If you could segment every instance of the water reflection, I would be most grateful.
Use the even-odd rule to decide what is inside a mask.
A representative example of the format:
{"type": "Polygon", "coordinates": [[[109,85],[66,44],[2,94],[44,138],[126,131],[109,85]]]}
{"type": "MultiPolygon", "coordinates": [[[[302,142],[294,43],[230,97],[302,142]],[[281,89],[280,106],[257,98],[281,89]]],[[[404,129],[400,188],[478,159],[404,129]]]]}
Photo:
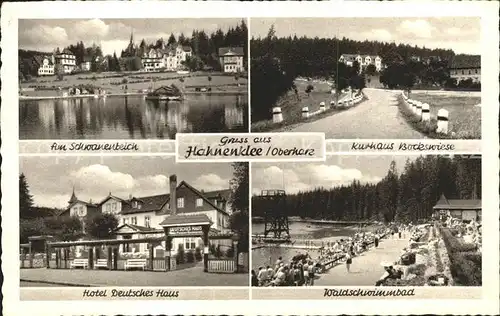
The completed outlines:
{"type": "Polygon", "coordinates": [[[243,95],[237,96],[229,96],[189,95],[186,101],[180,102],[148,101],[141,96],[127,97],[109,97],[105,99],[95,99],[91,98],[79,99],[51,100],[21,101],[19,115],[20,139],[135,139],[139,138],[148,139],[154,138],[165,139],[174,139],[177,132],[189,133],[246,132],[248,119],[247,97],[243,95]]]}

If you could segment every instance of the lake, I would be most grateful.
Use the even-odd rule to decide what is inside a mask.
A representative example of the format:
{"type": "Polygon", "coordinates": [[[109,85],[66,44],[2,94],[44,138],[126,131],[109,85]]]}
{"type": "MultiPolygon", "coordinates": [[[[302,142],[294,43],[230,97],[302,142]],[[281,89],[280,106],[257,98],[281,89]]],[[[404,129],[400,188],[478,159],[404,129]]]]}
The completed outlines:
{"type": "MultiPolygon", "coordinates": [[[[307,242],[312,243],[316,246],[320,246],[324,243],[333,241],[344,238],[350,237],[356,232],[360,230],[359,226],[355,225],[316,224],[301,222],[289,222],[289,228],[292,241],[299,245],[303,245],[307,242]]],[[[252,249],[252,268],[258,270],[259,266],[273,265],[280,256],[287,262],[295,255],[308,252],[313,259],[319,256],[319,251],[312,249],[307,250],[294,248],[285,248],[277,245],[274,246],[252,249]]],[[[252,223],[252,235],[264,233],[264,223],[252,223]]],[[[363,231],[370,231],[376,229],[376,226],[367,226],[362,228],[363,231]]]]}
{"type": "Polygon", "coordinates": [[[176,133],[207,133],[230,132],[248,132],[248,100],[246,95],[189,95],[181,102],[149,101],[140,96],[116,97],[112,96],[105,99],[84,98],[78,99],[36,100],[26,100],[20,101],[19,110],[19,139],[175,139],[176,133]]]}

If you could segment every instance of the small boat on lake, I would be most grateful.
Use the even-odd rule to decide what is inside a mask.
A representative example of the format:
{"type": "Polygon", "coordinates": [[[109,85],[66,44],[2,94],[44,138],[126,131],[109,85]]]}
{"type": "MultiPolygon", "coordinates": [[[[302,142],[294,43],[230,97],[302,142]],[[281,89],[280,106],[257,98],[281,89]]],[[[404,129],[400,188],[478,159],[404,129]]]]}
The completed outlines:
{"type": "Polygon", "coordinates": [[[151,92],[146,95],[146,100],[168,101],[180,101],[183,99],[183,95],[181,91],[178,87],[173,84],[169,86],[163,86],[158,88],[151,92]]]}

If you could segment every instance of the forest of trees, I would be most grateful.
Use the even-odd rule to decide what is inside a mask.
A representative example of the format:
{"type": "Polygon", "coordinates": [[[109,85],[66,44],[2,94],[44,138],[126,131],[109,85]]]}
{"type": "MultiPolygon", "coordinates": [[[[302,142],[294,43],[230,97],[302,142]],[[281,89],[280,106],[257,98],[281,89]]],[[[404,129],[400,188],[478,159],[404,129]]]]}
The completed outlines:
{"type": "Polygon", "coordinates": [[[455,55],[452,50],[438,49],[430,49],[407,45],[374,41],[357,41],[344,38],[340,39],[334,38],[313,38],[292,36],[280,38],[275,36],[274,27],[271,27],[267,36],[262,38],[252,38],[250,43],[251,54],[252,58],[264,56],[270,52],[281,61],[283,68],[298,76],[309,77],[332,77],[336,69],[337,61],[342,54],[350,54],[377,55],[382,58],[383,63],[388,64],[396,63],[402,61],[408,61],[415,57],[419,57],[423,60],[435,58],[447,62],[451,60],[455,55]]]}
{"type": "MultiPolygon", "coordinates": [[[[115,51],[113,54],[104,55],[100,46],[94,44],[90,47],[85,47],[85,44],[81,41],[66,47],[76,56],[76,64],[79,65],[85,60],[91,61],[91,72],[116,71],[135,71],[140,70],[142,66],[140,57],[151,48],[158,48],[169,45],[178,44],[186,46],[190,46],[193,50],[193,57],[187,61],[186,66],[192,70],[197,70],[205,68],[219,70],[220,66],[218,56],[218,48],[223,47],[242,47],[245,54],[243,61],[245,69],[247,68],[248,34],[248,27],[243,19],[237,26],[230,28],[225,32],[220,29],[212,33],[208,34],[203,30],[194,30],[190,37],[180,33],[177,39],[173,33],[166,41],[161,38],[152,43],[147,43],[143,38],[136,44],[132,36],[128,45],[120,53],[119,57],[115,51]],[[96,60],[105,60],[106,62],[96,62],[96,60]]],[[[19,69],[21,77],[29,80],[29,77],[37,75],[37,66],[33,64],[33,58],[37,55],[49,55],[54,52],[40,52],[20,49],[18,52],[19,58],[19,69]]],[[[61,50],[57,47],[56,51],[61,50]]]]}
{"type": "MultiPolygon", "coordinates": [[[[386,176],[376,184],[362,184],[358,181],[354,181],[350,185],[330,188],[320,188],[310,191],[287,195],[286,200],[287,216],[299,216],[303,218],[335,220],[367,220],[415,222],[421,219],[429,219],[432,214],[432,209],[443,193],[449,199],[464,199],[481,198],[481,160],[464,158],[459,156],[452,157],[434,156],[429,155],[420,157],[413,161],[407,160],[403,170],[399,175],[394,160],[390,166],[386,176]]],[[[256,196],[252,197],[252,216],[263,216],[267,202],[256,196]]]]}
{"type": "Polygon", "coordinates": [[[112,232],[118,225],[118,220],[113,214],[99,214],[95,216],[86,218],[85,222],[74,216],[59,216],[63,210],[35,206],[32,194],[31,195],[27,179],[24,174],[20,174],[19,179],[19,204],[20,228],[19,232],[20,236],[20,243],[27,243],[30,236],[49,235],[60,241],[72,241],[77,240],[83,237],[98,238],[108,238],[112,236],[112,232]],[[83,229],[84,225],[87,228],[85,233],[83,229]]]}
{"type": "Polygon", "coordinates": [[[244,19],[235,28],[229,28],[227,32],[222,31],[220,28],[216,31],[208,34],[203,30],[194,30],[190,36],[186,36],[182,32],[177,39],[173,33],[167,40],[161,38],[152,43],[147,43],[143,38],[139,45],[135,44],[132,37],[128,47],[121,51],[120,58],[128,58],[139,57],[152,48],[159,48],[177,44],[191,47],[193,51],[193,57],[191,62],[187,61],[189,68],[202,68],[206,67],[218,70],[220,67],[218,56],[218,49],[221,47],[242,47],[245,54],[244,61],[245,69],[247,65],[248,36],[248,29],[244,19]]]}
{"type": "Polygon", "coordinates": [[[448,64],[455,55],[452,50],[422,48],[415,46],[375,41],[356,41],[345,38],[315,38],[291,36],[279,38],[275,34],[273,25],[265,38],[251,38],[250,44],[251,56],[252,122],[271,118],[271,109],[278,99],[295,88],[293,81],[297,76],[332,80],[336,85],[338,91],[348,86],[355,88],[363,88],[365,81],[364,74],[374,75],[374,67],[367,67],[360,76],[355,70],[360,66],[349,67],[337,62],[342,54],[378,55],[382,58],[382,62],[388,67],[381,75],[380,82],[389,88],[409,88],[418,83],[431,85],[436,84],[452,86],[453,82],[449,79],[448,64]],[[423,61],[411,62],[419,58],[423,61]]]}

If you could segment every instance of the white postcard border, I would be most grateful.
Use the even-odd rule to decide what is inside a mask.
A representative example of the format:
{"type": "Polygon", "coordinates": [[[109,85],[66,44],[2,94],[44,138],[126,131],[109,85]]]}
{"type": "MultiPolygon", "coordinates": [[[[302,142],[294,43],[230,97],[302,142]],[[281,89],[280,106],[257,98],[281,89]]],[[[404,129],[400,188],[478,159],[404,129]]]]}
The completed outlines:
{"type": "Polygon", "coordinates": [[[50,315],[63,313],[136,314],[156,313],[163,314],[168,310],[177,313],[206,314],[210,313],[281,314],[319,314],[324,313],[345,314],[422,314],[426,313],[441,314],[457,313],[462,314],[492,314],[498,311],[498,264],[499,260],[498,237],[498,167],[498,48],[497,42],[498,34],[498,3],[492,2],[346,2],[271,2],[259,3],[221,2],[111,2],[61,2],[7,3],[2,6],[2,92],[3,110],[1,114],[2,136],[2,179],[3,233],[8,239],[2,238],[4,284],[2,288],[5,314],[12,315],[25,314],[50,315]],[[323,17],[329,16],[358,17],[366,16],[377,17],[396,15],[404,17],[435,16],[437,12],[441,16],[481,16],[482,34],[482,76],[483,80],[482,99],[483,208],[488,211],[483,215],[484,222],[489,224],[484,227],[484,247],[488,260],[483,261],[483,300],[398,300],[391,304],[381,300],[367,300],[354,302],[347,300],[332,300],[315,301],[313,305],[298,300],[276,301],[236,301],[232,302],[206,301],[197,303],[174,301],[159,301],[146,304],[140,301],[103,302],[97,301],[19,302],[19,272],[17,256],[18,232],[17,210],[20,206],[15,191],[19,171],[18,148],[17,66],[18,18],[77,18],[100,17],[104,18],[205,17],[231,17],[235,16],[268,17],[284,16],[323,17]]]}

